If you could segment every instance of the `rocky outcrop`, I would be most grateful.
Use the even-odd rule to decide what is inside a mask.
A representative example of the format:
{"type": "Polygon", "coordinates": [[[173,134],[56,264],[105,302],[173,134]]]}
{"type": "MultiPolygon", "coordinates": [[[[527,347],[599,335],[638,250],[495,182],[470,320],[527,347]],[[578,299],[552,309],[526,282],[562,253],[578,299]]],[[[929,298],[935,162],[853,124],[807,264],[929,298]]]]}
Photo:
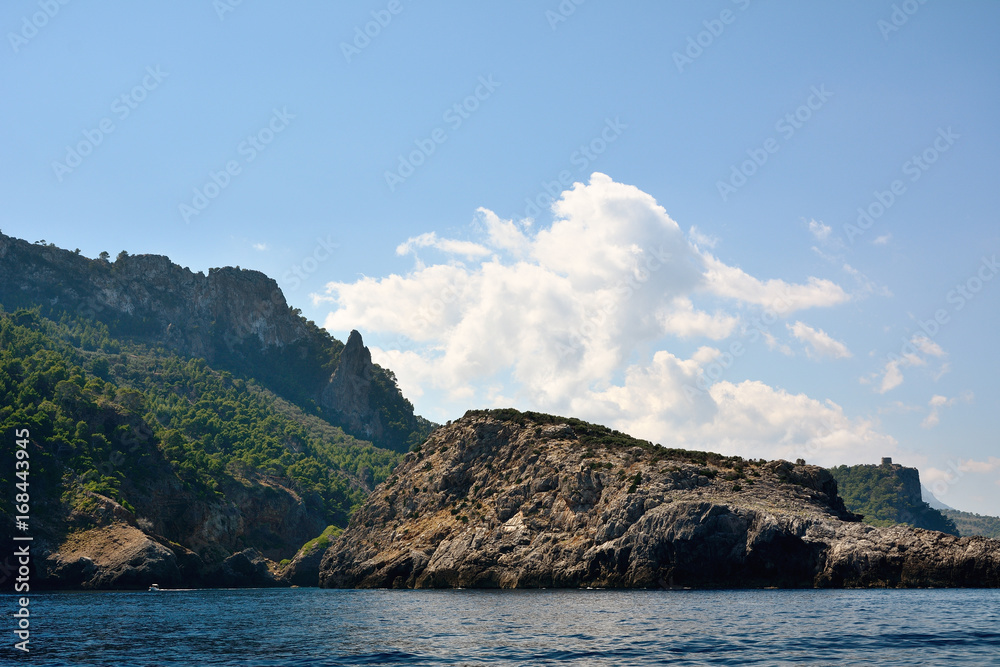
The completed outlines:
{"type": "Polygon", "coordinates": [[[381,441],[385,434],[385,424],[378,418],[377,410],[372,401],[374,367],[369,349],[364,346],[360,333],[353,329],[341,354],[338,366],[320,397],[320,404],[331,412],[339,422],[345,425],[345,430],[356,433],[369,440],[381,441]]]}
{"type": "Polygon", "coordinates": [[[72,534],[55,552],[43,552],[41,560],[34,563],[37,569],[34,582],[42,587],[64,589],[69,588],[126,589],[145,588],[154,582],[166,586],[178,586],[183,579],[175,551],[163,544],[152,539],[140,530],[127,524],[114,524],[72,534]]]}
{"type": "Polygon", "coordinates": [[[254,549],[247,549],[231,555],[218,566],[207,571],[201,577],[203,586],[231,588],[242,587],[253,587],[257,588],[281,586],[286,583],[276,578],[270,569],[270,563],[265,559],[254,549]]]}
{"type": "Polygon", "coordinates": [[[144,589],[155,583],[164,588],[189,587],[266,587],[286,585],[285,581],[273,573],[274,564],[254,549],[246,549],[230,555],[218,563],[208,564],[192,551],[158,536],[152,536],[129,524],[116,522],[109,525],[72,533],[54,550],[43,549],[34,563],[36,570],[32,579],[33,586],[43,589],[144,589]]]}
{"type": "Polygon", "coordinates": [[[1000,541],[955,537],[903,527],[880,529],[862,524],[843,505],[830,472],[820,467],[779,461],[767,462],[663,448],[578,421],[512,411],[470,412],[464,418],[435,432],[419,451],[409,454],[390,479],[375,490],[322,560],[320,584],[327,587],[665,587],[1000,586],[1000,541]]]}
{"type": "Polygon", "coordinates": [[[281,577],[291,585],[305,587],[315,587],[319,585],[319,577],[322,560],[331,543],[342,532],[338,527],[329,526],[321,535],[305,544],[296,554],[280,573],[281,577]]]}
{"type": "MultiPolygon", "coordinates": [[[[143,588],[154,582],[167,587],[276,585],[281,578],[269,573],[277,570],[276,561],[293,556],[302,544],[325,528],[323,507],[309,503],[277,479],[255,473],[251,478],[229,479],[219,486],[220,493],[206,496],[182,484],[153,440],[136,440],[134,455],[142,457],[142,474],[126,478],[122,491],[132,504],[127,508],[110,498],[87,490],[71,473],[64,477],[61,497],[39,506],[38,518],[33,524],[36,549],[44,554],[32,583],[43,588],[143,588]]],[[[34,494],[39,503],[49,494],[40,493],[41,484],[34,494]]]]}

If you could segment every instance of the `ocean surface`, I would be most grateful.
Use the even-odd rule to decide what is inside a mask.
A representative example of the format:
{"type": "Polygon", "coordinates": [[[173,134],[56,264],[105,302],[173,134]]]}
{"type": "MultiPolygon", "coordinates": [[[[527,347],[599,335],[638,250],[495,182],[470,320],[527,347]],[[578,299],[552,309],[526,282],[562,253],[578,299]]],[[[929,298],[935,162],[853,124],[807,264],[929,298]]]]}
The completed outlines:
{"type": "Polygon", "coordinates": [[[349,591],[306,589],[139,592],[75,592],[32,594],[30,656],[13,649],[14,595],[2,595],[6,619],[0,664],[145,666],[160,665],[326,666],[343,665],[874,665],[1000,665],[1000,590],[732,591],[621,591],[573,590],[499,591],[349,591]]]}

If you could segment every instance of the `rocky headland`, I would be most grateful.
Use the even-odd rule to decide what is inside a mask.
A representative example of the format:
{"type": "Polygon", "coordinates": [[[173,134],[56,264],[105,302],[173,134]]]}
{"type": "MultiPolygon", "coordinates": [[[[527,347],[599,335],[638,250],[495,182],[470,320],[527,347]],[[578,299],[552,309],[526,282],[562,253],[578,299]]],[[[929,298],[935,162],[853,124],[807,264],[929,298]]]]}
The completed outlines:
{"type": "Polygon", "coordinates": [[[666,448],[577,420],[505,410],[468,412],[465,417],[434,432],[418,451],[408,454],[391,478],[378,487],[322,559],[319,582],[326,587],[453,588],[613,587],[618,588],[749,587],[1000,587],[1000,540],[964,538],[902,526],[876,529],[845,509],[830,471],[800,462],[752,460],[666,448]]]}

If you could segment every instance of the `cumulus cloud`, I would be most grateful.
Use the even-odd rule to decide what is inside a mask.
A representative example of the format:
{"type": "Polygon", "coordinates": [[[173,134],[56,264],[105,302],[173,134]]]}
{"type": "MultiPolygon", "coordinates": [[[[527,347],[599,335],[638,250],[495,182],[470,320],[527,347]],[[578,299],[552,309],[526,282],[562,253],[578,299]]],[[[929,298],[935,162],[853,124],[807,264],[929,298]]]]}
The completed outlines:
{"type": "Polygon", "coordinates": [[[929,409],[927,415],[920,425],[924,428],[931,428],[939,424],[941,412],[943,408],[950,407],[959,402],[971,402],[973,398],[972,392],[966,392],[959,396],[951,398],[941,395],[933,395],[928,403],[929,409]]]}
{"type": "Polygon", "coordinates": [[[745,303],[761,306],[780,315],[786,315],[797,310],[815,307],[828,307],[838,305],[849,300],[849,295],[837,284],[829,280],[809,277],[805,284],[791,284],[779,279],[760,280],[736,267],[729,266],[714,257],[705,254],[707,288],[713,293],[745,303]]]}
{"type": "Polygon", "coordinates": [[[718,242],[719,238],[707,235],[698,230],[696,226],[692,225],[689,230],[688,234],[693,244],[700,247],[709,248],[714,248],[718,242]]]}
{"type": "MultiPolygon", "coordinates": [[[[900,354],[888,354],[881,371],[874,374],[873,378],[877,379],[880,374],[881,378],[876,391],[883,394],[901,385],[904,379],[902,369],[912,367],[927,366],[932,358],[943,359],[948,355],[939,345],[922,334],[918,333],[912,336],[909,340],[905,340],[900,349],[900,354]]],[[[936,374],[935,379],[939,378],[949,370],[949,365],[942,361],[936,374]]]]}
{"type": "Polygon", "coordinates": [[[811,358],[831,357],[836,358],[850,358],[852,354],[844,343],[836,340],[823,331],[809,326],[800,321],[785,325],[795,338],[807,345],[807,355],[811,358]]]}
{"type": "Polygon", "coordinates": [[[872,242],[875,245],[887,245],[892,238],[892,233],[886,233],[875,238],[872,242]]]}
{"type": "Polygon", "coordinates": [[[948,491],[966,477],[966,474],[979,475],[988,475],[1000,470],[1000,458],[991,456],[984,461],[979,461],[972,459],[960,459],[947,461],[947,469],[932,467],[921,469],[921,477],[925,480],[928,487],[936,497],[941,498],[947,495],[948,491]]]}
{"type": "Polygon", "coordinates": [[[962,461],[959,465],[959,470],[966,472],[970,472],[982,474],[987,474],[1000,469],[1000,458],[991,456],[985,461],[977,461],[970,459],[962,461]]]}
{"type": "Polygon", "coordinates": [[[809,231],[818,241],[823,242],[828,240],[832,231],[831,227],[821,222],[812,219],[808,224],[809,231]]]}
{"type": "MultiPolygon", "coordinates": [[[[782,316],[802,309],[837,306],[850,298],[837,283],[808,276],[797,282],[752,276],[701,249],[710,246],[693,228],[686,234],[650,194],[596,172],[587,183],[576,183],[552,205],[553,222],[539,230],[484,209],[476,210],[477,238],[467,241],[444,239],[431,232],[408,239],[397,250],[402,256],[430,247],[446,255],[439,264],[419,262],[406,274],[331,283],[315,300],[332,305],[324,326],[334,331],[360,330],[378,335],[372,357],[394,369],[404,393],[416,399],[433,395],[440,405],[451,402],[455,409],[506,405],[572,415],[611,425],[646,439],[758,456],[799,456],[832,462],[853,461],[875,444],[889,455],[896,444],[868,421],[848,418],[838,406],[755,382],[729,383],[720,379],[733,358],[719,342],[747,329],[748,312],[764,308],[772,323],[782,316]],[[678,355],[666,348],[682,343],[690,352],[678,355]]],[[[816,354],[843,355],[847,349],[820,330],[800,329],[816,354]]],[[[771,336],[766,330],[758,330],[755,338],[771,336]]]]}

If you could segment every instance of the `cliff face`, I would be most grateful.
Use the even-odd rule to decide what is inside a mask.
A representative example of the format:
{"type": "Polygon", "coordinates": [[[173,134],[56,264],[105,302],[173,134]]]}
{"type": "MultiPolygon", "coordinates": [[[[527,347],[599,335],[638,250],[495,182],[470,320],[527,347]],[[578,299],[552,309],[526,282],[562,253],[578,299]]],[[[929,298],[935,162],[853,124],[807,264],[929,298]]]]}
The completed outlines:
{"type": "Polygon", "coordinates": [[[373,367],[370,351],[363,344],[361,335],[353,329],[340,356],[340,363],[320,397],[321,404],[333,413],[340,422],[350,431],[362,434],[367,440],[381,440],[385,434],[385,426],[373,413],[372,401],[373,385],[373,367]]]}
{"type": "Polygon", "coordinates": [[[279,580],[269,572],[265,558],[273,562],[294,554],[301,545],[324,529],[325,523],[321,509],[306,503],[299,495],[276,480],[259,474],[250,479],[231,479],[213,496],[200,495],[178,479],[154,442],[146,442],[131,455],[142,458],[142,474],[127,480],[122,492],[132,504],[129,509],[107,497],[84,490],[80,480],[64,479],[61,495],[36,488],[35,501],[50,500],[39,508],[34,524],[36,553],[34,582],[41,588],[144,588],[153,582],[166,586],[275,586],[279,580]]]}
{"type": "Polygon", "coordinates": [[[302,406],[320,404],[329,420],[359,438],[371,440],[377,445],[402,452],[425,435],[431,426],[414,415],[412,406],[399,392],[390,373],[374,364],[357,331],[344,364],[340,364],[343,345],[290,308],[276,282],[260,272],[229,267],[196,273],[172,263],[166,256],[121,254],[114,262],[90,259],[56,247],[29,243],[0,234],[0,303],[8,310],[39,305],[56,320],[61,312],[93,318],[109,326],[114,336],[165,348],[182,355],[203,358],[215,367],[257,379],[274,392],[302,406]]]}
{"type": "Polygon", "coordinates": [[[577,421],[509,411],[473,413],[433,434],[419,452],[412,453],[354,515],[347,531],[330,547],[321,566],[321,585],[328,587],[625,587],[1000,586],[1000,542],[904,528],[879,529],[859,523],[840,501],[835,480],[822,468],[785,462],[756,462],[701,453],[668,450],[577,421]]]}
{"type": "Polygon", "coordinates": [[[0,303],[29,306],[43,304],[54,310],[63,310],[92,317],[154,344],[162,344],[182,354],[215,360],[223,350],[230,351],[250,341],[259,349],[280,348],[306,339],[309,334],[304,322],[291,311],[275,281],[260,272],[230,268],[212,269],[207,276],[173,264],[167,257],[155,255],[120,256],[115,262],[92,260],[58,248],[38,245],[0,235],[0,303]]]}

